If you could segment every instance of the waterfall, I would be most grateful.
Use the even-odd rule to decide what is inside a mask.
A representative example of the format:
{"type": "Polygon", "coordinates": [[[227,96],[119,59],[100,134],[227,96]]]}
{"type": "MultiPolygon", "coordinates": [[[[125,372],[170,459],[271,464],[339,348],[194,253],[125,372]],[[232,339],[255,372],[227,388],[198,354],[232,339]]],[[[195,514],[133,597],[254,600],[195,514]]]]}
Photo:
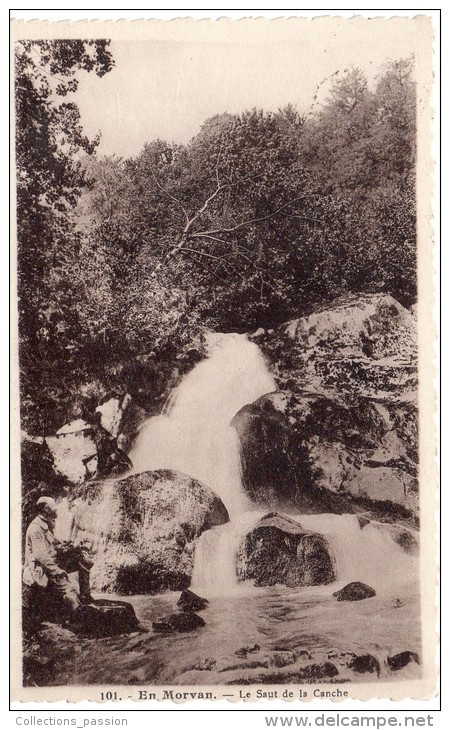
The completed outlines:
{"type": "Polygon", "coordinates": [[[244,536],[258,521],[266,513],[253,510],[244,512],[235,516],[231,522],[204,532],[197,540],[194,568],[191,583],[192,589],[205,593],[209,596],[226,593],[235,592],[237,587],[236,572],[236,556],[239,545],[244,536]]]}
{"type": "Polygon", "coordinates": [[[401,585],[417,577],[418,559],[408,554],[393,540],[389,530],[389,525],[375,522],[371,522],[361,529],[357,516],[353,514],[309,514],[293,516],[306,530],[322,534],[328,542],[334,557],[337,581],[343,585],[353,581],[361,581],[368,584],[379,592],[401,585]]]}
{"type": "MultiPolygon", "coordinates": [[[[322,587],[323,591],[330,593],[350,582],[360,581],[368,584],[381,594],[416,579],[418,568],[418,558],[407,554],[392,538],[388,525],[372,522],[361,529],[357,515],[351,514],[322,514],[296,514],[288,516],[300,524],[305,530],[323,535],[327,541],[335,564],[336,583],[322,587]]],[[[236,556],[239,545],[246,533],[253,528],[268,510],[262,511],[248,511],[236,517],[232,522],[203,533],[197,541],[194,569],[191,588],[209,596],[236,592],[236,556]]]]}
{"type": "MultiPolygon", "coordinates": [[[[237,432],[229,423],[239,409],[265,394],[276,390],[275,382],[266,367],[258,347],[243,335],[231,334],[212,334],[207,338],[208,357],[188,373],[172,394],[166,412],[147,421],[141,430],[131,456],[136,472],[166,468],[179,470],[207,484],[220,496],[230,515],[230,523],[205,531],[197,540],[191,587],[207,596],[236,591],[236,555],[242,538],[268,510],[258,511],[249,501],[242,488],[240,464],[240,446],[237,432]]],[[[357,516],[350,514],[290,514],[305,530],[322,534],[328,542],[335,564],[337,583],[322,588],[326,591],[336,590],[336,585],[356,581],[368,583],[379,592],[387,591],[417,577],[418,559],[407,554],[393,540],[388,527],[372,522],[361,529],[357,516]]]]}
{"type": "Polygon", "coordinates": [[[274,379],[269,373],[258,347],[244,335],[211,333],[207,338],[208,357],[188,373],[173,393],[166,413],[148,420],[142,428],[130,457],[133,463],[135,472],[167,468],[179,470],[210,486],[219,496],[227,508],[232,520],[251,506],[242,488],[240,465],[240,445],[236,430],[230,426],[230,421],[240,408],[267,393],[276,390],[274,379]]]}

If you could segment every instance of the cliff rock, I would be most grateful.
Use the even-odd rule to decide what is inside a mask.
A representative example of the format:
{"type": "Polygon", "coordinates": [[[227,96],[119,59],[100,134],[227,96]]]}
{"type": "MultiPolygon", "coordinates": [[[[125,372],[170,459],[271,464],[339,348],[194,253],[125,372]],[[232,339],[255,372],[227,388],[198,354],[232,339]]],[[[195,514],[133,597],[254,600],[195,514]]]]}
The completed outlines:
{"type": "Polygon", "coordinates": [[[253,500],[261,505],[296,506],[308,511],[368,511],[378,516],[415,520],[418,509],[417,461],[418,457],[416,334],[414,316],[388,295],[376,294],[347,297],[261,335],[258,342],[276,379],[279,391],[266,395],[241,409],[232,421],[241,441],[244,487],[253,500]]]}

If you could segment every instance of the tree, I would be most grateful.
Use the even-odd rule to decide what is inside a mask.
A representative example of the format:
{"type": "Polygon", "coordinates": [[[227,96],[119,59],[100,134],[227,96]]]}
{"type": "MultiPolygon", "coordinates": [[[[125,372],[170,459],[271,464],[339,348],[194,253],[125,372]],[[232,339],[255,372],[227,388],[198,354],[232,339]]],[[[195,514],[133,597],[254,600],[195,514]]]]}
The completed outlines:
{"type": "Polygon", "coordinates": [[[356,69],[350,70],[332,84],[330,94],[323,107],[305,122],[299,140],[299,156],[324,197],[317,199],[317,218],[327,224],[318,228],[314,244],[322,261],[321,267],[325,280],[330,282],[330,291],[388,291],[406,305],[410,305],[416,297],[415,204],[415,87],[412,77],[412,60],[406,59],[387,64],[378,78],[375,90],[371,92],[363,75],[356,69]]]}
{"type": "Polygon", "coordinates": [[[15,49],[15,80],[17,204],[18,278],[20,349],[20,361],[22,372],[22,389],[32,388],[39,391],[39,381],[50,368],[64,366],[64,361],[70,354],[70,334],[75,325],[70,298],[70,269],[79,245],[79,237],[74,224],[73,211],[85,181],[81,158],[82,154],[93,154],[99,139],[90,140],[83,134],[78,107],[72,102],[63,100],[78,88],[77,74],[84,71],[102,76],[112,68],[113,62],[106,40],[25,41],[17,42],[15,49]]]}
{"type": "Polygon", "coordinates": [[[297,163],[297,147],[295,138],[287,132],[288,111],[268,115],[254,109],[239,116],[224,115],[207,121],[196,138],[185,148],[170,147],[159,141],[147,146],[133,166],[133,177],[141,195],[140,202],[142,229],[147,228],[146,245],[147,256],[157,255],[160,260],[154,275],[170,267],[178,286],[191,292],[191,300],[203,299],[203,311],[218,318],[222,325],[246,327],[260,315],[265,318],[276,307],[282,317],[280,305],[287,295],[283,271],[291,252],[293,236],[304,235],[311,222],[309,211],[314,191],[305,172],[297,163]]]}

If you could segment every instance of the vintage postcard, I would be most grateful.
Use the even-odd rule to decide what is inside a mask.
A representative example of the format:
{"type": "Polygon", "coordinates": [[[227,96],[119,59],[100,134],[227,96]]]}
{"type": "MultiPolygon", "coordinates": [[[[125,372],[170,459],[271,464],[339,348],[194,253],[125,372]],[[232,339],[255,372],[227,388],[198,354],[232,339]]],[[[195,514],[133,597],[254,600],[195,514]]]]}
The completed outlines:
{"type": "Polygon", "coordinates": [[[215,700],[426,699],[436,695],[436,504],[433,284],[432,21],[425,17],[139,21],[12,22],[13,295],[12,666],[14,701],[166,701],[215,700]]]}

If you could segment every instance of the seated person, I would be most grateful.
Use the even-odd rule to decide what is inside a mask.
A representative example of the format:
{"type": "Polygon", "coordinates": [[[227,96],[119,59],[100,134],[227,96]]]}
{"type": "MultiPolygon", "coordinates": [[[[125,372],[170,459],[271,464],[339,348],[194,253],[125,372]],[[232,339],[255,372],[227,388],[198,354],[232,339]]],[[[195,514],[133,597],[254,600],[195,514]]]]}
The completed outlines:
{"type": "Polygon", "coordinates": [[[60,564],[58,556],[58,543],[53,534],[57,513],[57,506],[54,499],[44,495],[37,500],[37,514],[28,527],[25,540],[25,560],[23,572],[23,581],[25,585],[30,586],[52,587],[60,595],[65,606],[71,614],[76,613],[82,604],[90,602],[90,572],[93,562],[85,551],[79,548],[74,548],[75,553],[78,557],[74,567],[78,570],[79,582],[79,592],[69,579],[68,574],[60,564]]]}

